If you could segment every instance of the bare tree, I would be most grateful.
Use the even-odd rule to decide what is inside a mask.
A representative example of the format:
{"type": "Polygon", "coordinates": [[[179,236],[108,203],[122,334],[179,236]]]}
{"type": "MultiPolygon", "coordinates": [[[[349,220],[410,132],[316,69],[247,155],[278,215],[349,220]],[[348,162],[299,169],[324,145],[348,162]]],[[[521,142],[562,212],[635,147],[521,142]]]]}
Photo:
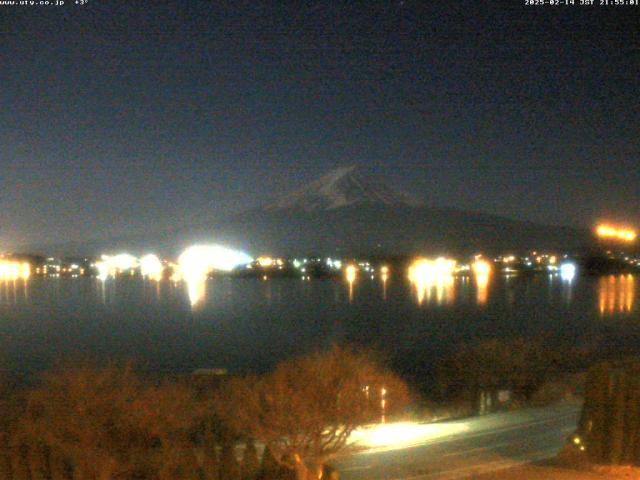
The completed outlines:
{"type": "Polygon", "coordinates": [[[66,469],[73,479],[111,480],[117,478],[133,478],[184,479],[199,478],[191,434],[197,428],[206,412],[205,407],[195,400],[193,394],[186,386],[176,383],[156,385],[142,382],[130,366],[125,367],[111,366],[104,368],[82,366],[63,369],[46,375],[40,385],[27,392],[25,410],[13,435],[17,445],[23,445],[32,466],[42,471],[41,462],[51,465],[48,475],[64,478],[66,469]],[[42,462],[42,452],[48,452],[51,462],[42,462]]]}
{"type": "Polygon", "coordinates": [[[20,421],[18,433],[29,445],[45,444],[58,456],[66,460],[72,467],[74,478],[110,479],[119,471],[128,467],[130,462],[126,454],[130,449],[120,453],[116,447],[120,436],[126,436],[129,443],[133,440],[122,424],[126,412],[130,410],[132,399],[136,397],[141,387],[140,381],[130,368],[122,369],[111,367],[100,370],[85,366],[59,370],[44,376],[41,385],[27,392],[25,416],[20,421]]]}
{"type": "MultiPolygon", "coordinates": [[[[191,479],[198,479],[199,477],[194,438],[195,434],[204,423],[208,412],[204,403],[196,399],[192,390],[182,383],[174,381],[166,381],[158,385],[148,385],[144,387],[133,401],[131,407],[131,421],[133,425],[149,438],[154,439],[157,460],[155,465],[158,480],[191,479]]],[[[200,446],[206,449],[215,449],[215,444],[207,444],[201,441],[200,446]]]]}
{"type": "Polygon", "coordinates": [[[358,426],[375,421],[405,405],[408,397],[406,384],[395,375],[381,366],[372,356],[347,349],[334,347],[327,352],[311,354],[283,362],[271,373],[261,377],[250,377],[232,380],[222,390],[215,403],[219,418],[231,428],[244,435],[261,441],[269,448],[278,462],[296,471],[298,479],[319,479],[322,467],[333,456],[345,450],[350,435],[358,426]]]}
{"type": "Polygon", "coordinates": [[[533,339],[516,338],[511,340],[488,339],[477,343],[460,345],[457,351],[440,366],[439,377],[441,388],[449,393],[474,396],[481,389],[511,388],[517,396],[527,399],[554,370],[556,362],[556,354],[539,340],[533,339]]]}

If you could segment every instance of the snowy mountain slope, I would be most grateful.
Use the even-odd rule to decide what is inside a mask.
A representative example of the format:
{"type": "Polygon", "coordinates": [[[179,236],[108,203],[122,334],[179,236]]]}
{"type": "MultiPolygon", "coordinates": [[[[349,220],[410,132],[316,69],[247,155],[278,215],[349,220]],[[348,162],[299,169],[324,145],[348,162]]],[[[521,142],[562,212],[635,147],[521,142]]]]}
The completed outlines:
{"type": "Polygon", "coordinates": [[[420,202],[403,192],[396,191],[377,179],[365,174],[355,166],[340,167],[312,182],[305,187],[294,192],[285,194],[273,203],[265,206],[265,210],[280,210],[289,209],[309,211],[335,209],[359,204],[370,203],[385,205],[419,206],[420,202]]]}

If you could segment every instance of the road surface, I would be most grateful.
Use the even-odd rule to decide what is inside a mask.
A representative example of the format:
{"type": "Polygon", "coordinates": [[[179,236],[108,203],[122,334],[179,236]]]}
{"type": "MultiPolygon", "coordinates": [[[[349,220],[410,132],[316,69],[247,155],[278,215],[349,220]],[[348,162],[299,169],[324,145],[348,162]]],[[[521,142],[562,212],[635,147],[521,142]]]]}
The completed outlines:
{"type": "Polygon", "coordinates": [[[368,449],[334,462],[342,480],[413,480],[469,478],[475,474],[495,471],[555,456],[564,444],[567,436],[575,430],[581,406],[574,404],[562,404],[551,407],[536,409],[526,409],[449,422],[430,424],[415,424],[409,423],[380,425],[360,433],[360,444],[368,449]]]}

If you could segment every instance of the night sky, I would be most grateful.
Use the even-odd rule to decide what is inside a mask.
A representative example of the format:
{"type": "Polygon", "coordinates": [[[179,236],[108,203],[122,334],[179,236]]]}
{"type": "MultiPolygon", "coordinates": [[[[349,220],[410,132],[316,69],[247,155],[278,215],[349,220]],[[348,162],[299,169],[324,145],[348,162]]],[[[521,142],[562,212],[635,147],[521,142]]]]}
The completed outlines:
{"type": "Polygon", "coordinates": [[[356,164],[433,205],[479,210],[546,223],[587,226],[604,217],[637,225],[640,221],[640,7],[530,7],[520,0],[506,2],[328,1],[301,2],[217,1],[91,1],[81,8],[68,1],[65,7],[0,6],[0,250],[33,243],[74,241],[125,234],[144,234],[196,224],[272,200],[280,191],[297,188],[336,167],[356,164]]]}

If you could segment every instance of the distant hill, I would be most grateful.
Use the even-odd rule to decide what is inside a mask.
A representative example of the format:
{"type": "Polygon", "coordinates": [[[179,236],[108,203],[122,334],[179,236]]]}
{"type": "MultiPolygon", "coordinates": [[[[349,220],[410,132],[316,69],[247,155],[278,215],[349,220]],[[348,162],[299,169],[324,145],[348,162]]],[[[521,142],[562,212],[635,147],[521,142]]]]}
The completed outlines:
{"type": "Polygon", "coordinates": [[[156,234],[152,239],[141,236],[118,238],[46,247],[55,253],[88,254],[125,249],[141,252],[153,250],[172,255],[191,242],[217,242],[244,249],[255,254],[268,252],[274,254],[405,254],[446,252],[455,253],[470,253],[481,251],[523,250],[532,248],[549,249],[576,249],[589,243],[589,231],[572,228],[542,225],[484,213],[426,206],[409,194],[390,187],[381,178],[368,175],[354,166],[340,168],[321,177],[302,188],[283,195],[274,201],[258,208],[190,229],[156,234]]]}

